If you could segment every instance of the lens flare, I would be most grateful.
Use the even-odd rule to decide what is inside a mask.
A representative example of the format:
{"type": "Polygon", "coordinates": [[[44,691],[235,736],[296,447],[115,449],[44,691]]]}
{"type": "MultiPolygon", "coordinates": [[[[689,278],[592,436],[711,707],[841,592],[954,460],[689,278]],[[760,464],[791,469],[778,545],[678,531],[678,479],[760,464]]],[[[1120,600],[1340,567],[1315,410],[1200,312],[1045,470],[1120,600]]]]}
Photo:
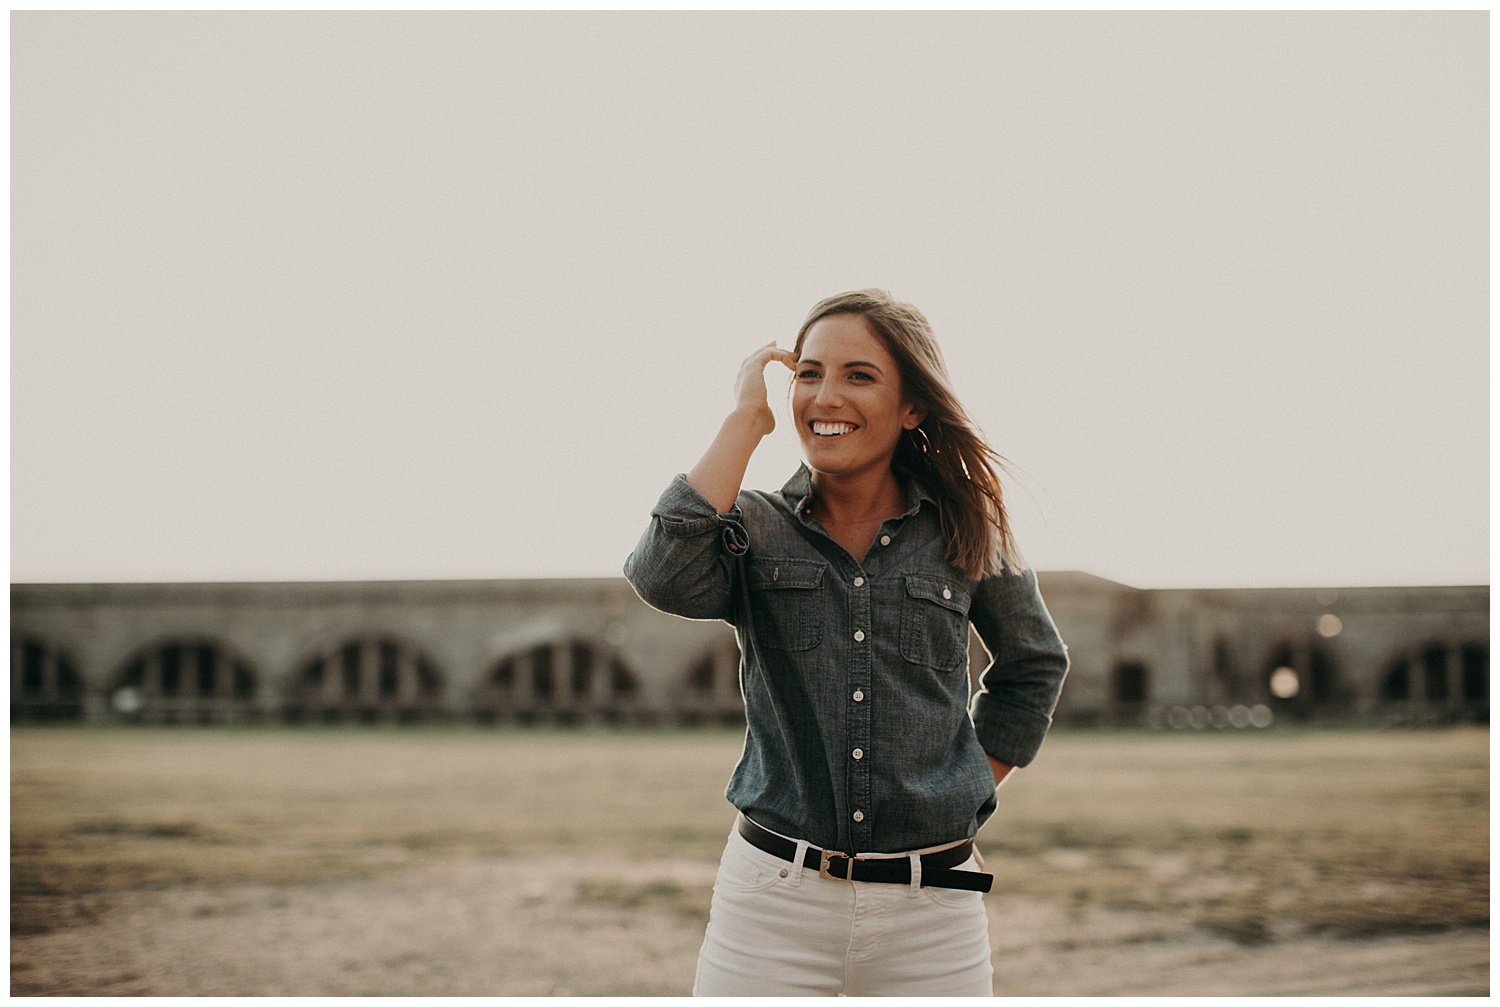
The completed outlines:
{"type": "Polygon", "coordinates": [[[1293,668],[1283,666],[1275,669],[1270,676],[1269,686],[1273,695],[1281,699],[1289,699],[1297,696],[1300,691],[1300,680],[1298,674],[1293,668]]]}

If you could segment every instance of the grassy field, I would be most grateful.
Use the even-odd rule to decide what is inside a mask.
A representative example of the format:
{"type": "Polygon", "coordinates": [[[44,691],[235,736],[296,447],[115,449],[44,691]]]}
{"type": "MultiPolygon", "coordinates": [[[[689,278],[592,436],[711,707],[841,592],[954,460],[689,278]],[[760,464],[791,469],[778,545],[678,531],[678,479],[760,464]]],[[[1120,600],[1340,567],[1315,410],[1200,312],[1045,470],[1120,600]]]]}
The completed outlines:
{"type": "MultiPolygon", "coordinates": [[[[555,854],[717,858],[733,813],[721,795],[740,748],[739,731],[626,732],[542,730],[253,729],[16,729],[12,733],[12,933],[41,933],[97,919],[122,890],[255,881],[286,883],[375,875],[445,858],[555,854]]],[[[1067,903],[1169,911],[1248,945],[1299,932],[1357,936],[1488,925],[1488,731],[1456,729],[1400,732],[1110,733],[1054,731],[1037,762],[1000,790],[1001,809],[980,833],[980,844],[1001,889],[1067,903]]],[[[707,891],[655,893],[706,907],[707,891]]]]}

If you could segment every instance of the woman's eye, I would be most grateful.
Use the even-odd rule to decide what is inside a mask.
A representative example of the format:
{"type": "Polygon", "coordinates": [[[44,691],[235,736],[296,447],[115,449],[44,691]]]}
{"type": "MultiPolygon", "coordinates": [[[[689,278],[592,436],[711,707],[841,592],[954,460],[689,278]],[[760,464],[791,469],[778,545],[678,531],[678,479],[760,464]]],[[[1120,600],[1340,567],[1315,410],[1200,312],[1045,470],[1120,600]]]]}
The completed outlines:
{"type": "Polygon", "coordinates": [[[818,377],[818,373],[813,370],[802,370],[795,375],[799,380],[806,379],[814,379],[818,377]]]}
{"type": "Polygon", "coordinates": [[[861,371],[855,371],[850,373],[851,380],[869,381],[874,380],[872,375],[861,371]]]}

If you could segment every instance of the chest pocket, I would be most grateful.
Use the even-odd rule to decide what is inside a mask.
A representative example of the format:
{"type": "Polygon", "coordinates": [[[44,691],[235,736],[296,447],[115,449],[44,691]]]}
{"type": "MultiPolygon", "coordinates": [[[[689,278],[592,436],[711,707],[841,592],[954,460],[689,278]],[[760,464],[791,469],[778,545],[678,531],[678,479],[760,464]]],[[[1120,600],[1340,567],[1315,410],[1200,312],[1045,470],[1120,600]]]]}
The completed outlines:
{"type": "Polygon", "coordinates": [[[824,625],[823,581],[826,564],[813,560],[764,558],[748,564],[748,583],[754,625],[759,645],[772,650],[795,651],[811,649],[821,642],[824,625]]]}
{"type": "Polygon", "coordinates": [[[902,600],[900,646],[903,658],[912,663],[944,671],[960,667],[967,651],[967,617],[970,601],[968,593],[957,583],[933,577],[910,575],[905,578],[905,596],[902,600]]]}

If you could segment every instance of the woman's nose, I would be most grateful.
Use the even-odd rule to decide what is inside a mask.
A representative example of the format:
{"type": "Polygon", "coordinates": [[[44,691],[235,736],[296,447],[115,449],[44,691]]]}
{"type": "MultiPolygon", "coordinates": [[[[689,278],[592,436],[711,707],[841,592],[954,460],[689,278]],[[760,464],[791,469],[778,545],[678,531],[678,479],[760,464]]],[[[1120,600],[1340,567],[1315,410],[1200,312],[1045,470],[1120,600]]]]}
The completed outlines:
{"type": "Polygon", "coordinates": [[[835,382],[826,378],[819,383],[817,394],[814,401],[819,407],[829,407],[841,403],[842,397],[835,382]]]}

